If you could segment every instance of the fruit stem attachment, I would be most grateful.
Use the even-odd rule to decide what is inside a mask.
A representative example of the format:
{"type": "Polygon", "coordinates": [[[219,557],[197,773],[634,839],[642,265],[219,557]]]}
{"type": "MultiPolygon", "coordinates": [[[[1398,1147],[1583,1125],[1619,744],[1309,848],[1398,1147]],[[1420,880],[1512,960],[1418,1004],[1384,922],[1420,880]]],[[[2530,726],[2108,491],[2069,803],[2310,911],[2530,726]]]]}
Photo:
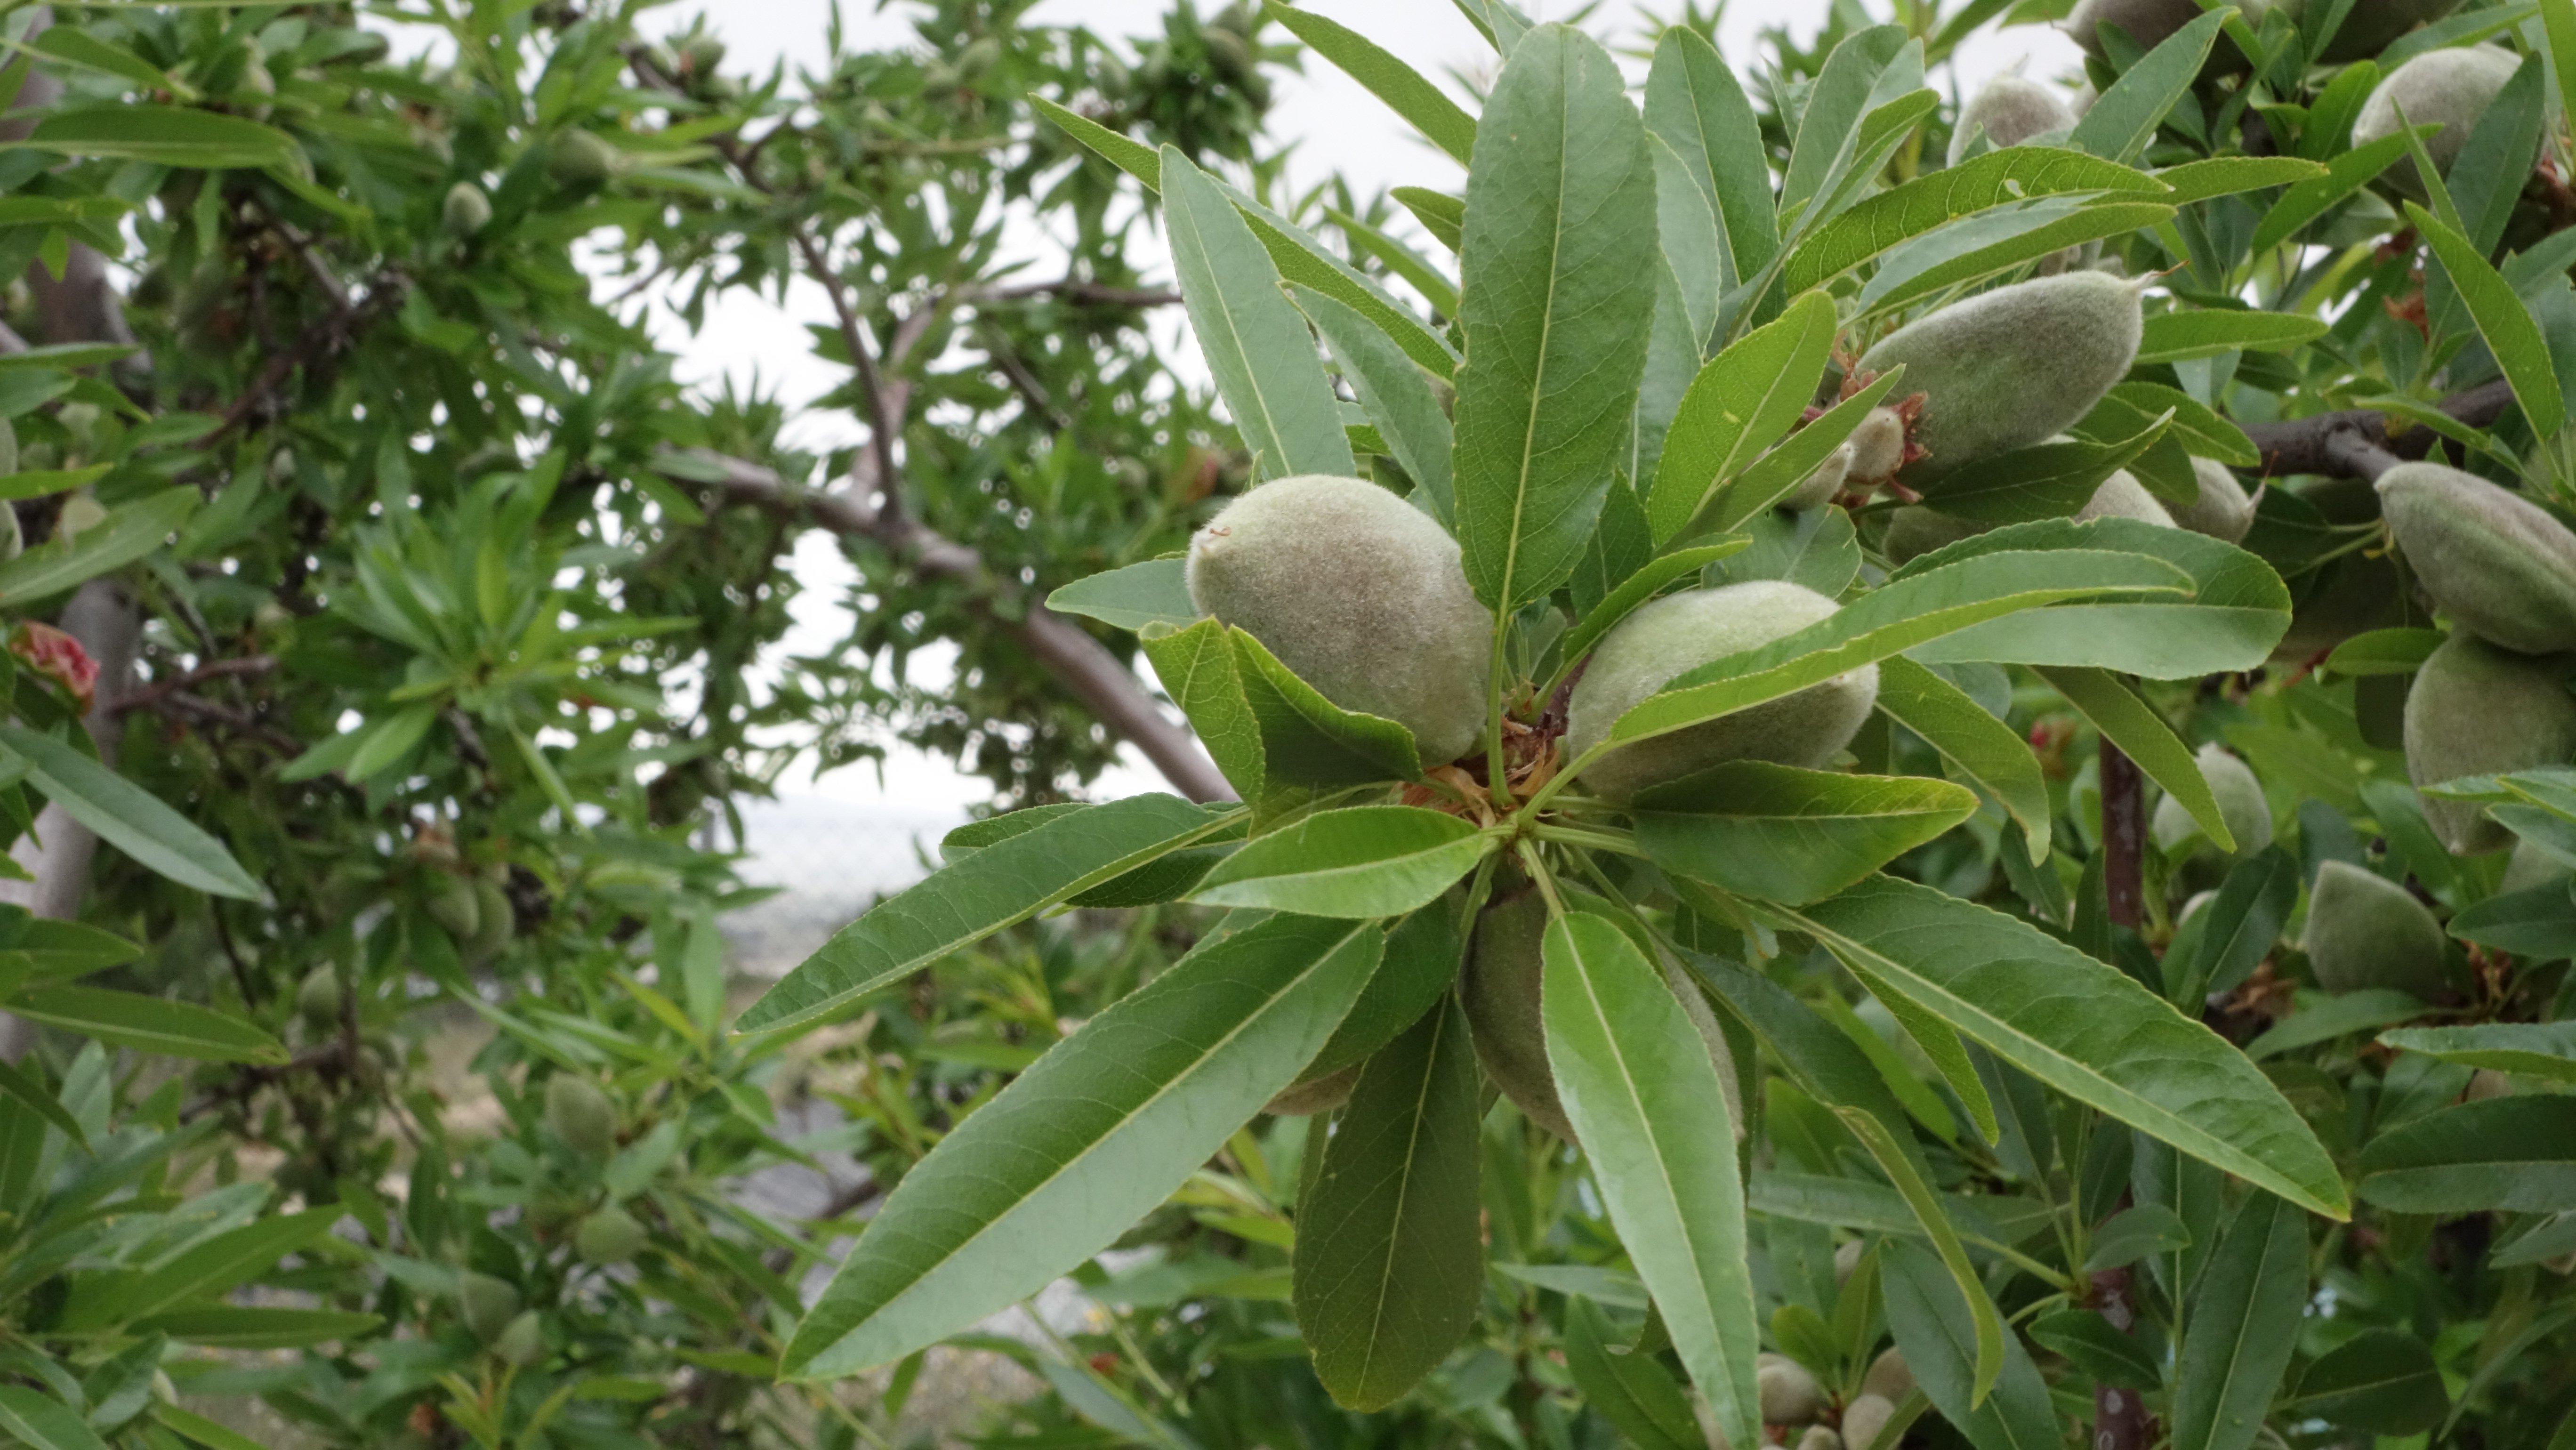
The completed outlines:
{"type": "Polygon", "coordinates": [[[1551,917],[1559,917],[1565,914],[1564,905],[1556,890],[1553,879],[1534,841],[1524,836],[1515,843],[1516,851],[1549,909],[1551,917]]]}
{"type": "Polygon", "coordinates": [[[1488,681],[1488,695],[1486,751],[1489,796],[1497,811],[1508,811],[1513,803],[1508,777],[1510,768],[1505,745],[1503,697],[1506,667],[1509,619],[1498,614],[1492,640],[1488,681]]]}
{"type": "Polygon", "coordinates": [[[1631,833],[1582,829],[1552,824],[1541,824],[1532,828],[1531,834],[1540,841],[1563,845],[1589,848],[1642,858],[1644,854],[1631,833]]]}
{"type": "Polygon", "coordinates": [[[1534,812],[1542,807],[1583,770],[1621,742],[1604,741],[1569,763],[1535,791],[1524,808],[1534,812]]]}

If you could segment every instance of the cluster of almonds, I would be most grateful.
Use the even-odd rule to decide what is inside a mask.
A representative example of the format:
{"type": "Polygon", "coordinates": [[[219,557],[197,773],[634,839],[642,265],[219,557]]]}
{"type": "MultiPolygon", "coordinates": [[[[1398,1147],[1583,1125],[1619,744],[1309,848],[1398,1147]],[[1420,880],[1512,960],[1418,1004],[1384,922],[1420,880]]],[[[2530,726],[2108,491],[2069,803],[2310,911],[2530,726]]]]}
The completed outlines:
{"type": "MultiPolygon", "coordinates": [[[[1866,1370],[1858,1392],[1836,1412],[1823,1386],[1806,1367],[1783,1355],[1765,1352],[1757,1358],[1757,1391],[1767,1444],[1797,1450],[1869,1450],[1914,1386],[1914,1378],[1901,1352],[1891,1347],[1877,1357],[1866,1370]]],[[[1722,1450],[1723,1440],[1712,1431],[1709,1441],[1714,1450],[1722,1450]]]]}

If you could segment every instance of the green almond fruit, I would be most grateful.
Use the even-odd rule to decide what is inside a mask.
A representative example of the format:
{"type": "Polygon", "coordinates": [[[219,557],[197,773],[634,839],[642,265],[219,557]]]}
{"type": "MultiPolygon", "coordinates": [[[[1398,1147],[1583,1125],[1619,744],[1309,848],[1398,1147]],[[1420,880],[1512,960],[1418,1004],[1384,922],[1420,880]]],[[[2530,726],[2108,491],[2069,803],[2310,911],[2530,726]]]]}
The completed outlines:
{"type": "Polygon", "coordinates": [[[1778,501],[1778,507],[1801,512],[1826,505],[1841,491],[1849,477],[1854,453],[1852,442],[1847,441],[1840,445],[1802,481],[1778,501]]]}
{"type": "Polygon", "coordinates": [[[2064,94],[2056,88],[2006,73],[1991,80],[1964,104],[1954,125],[1948,153],[1948,163],[1956,167],[1964,158],[1974,136],[1983,135],[1991,150],[2016,146],[2037,136],[2071,129],[2078,119],[2064,94]]]}
{"type": "Polygon", "coordinates": [[[2255,503],[2231,469],[2217,461],[2196,456],[2191,459],[2197,484],[2197,496],[2191,504],[2168,509],[2173,523],[2181,528],[2233,544],[2242,543],[2255,518],[2255,503]]]}
{"type": "Polygon", "coordinates": [[[1915,1379],[1901,1351],[1892,1347],[1876,1357],[1865,1372],[1862,1383],[1862,1394],[1877,1395],[1891,1402],[1900,1401],[1915,1388],[1915,1379]]]}
{"type": "Polygon", "coordinates": [[[521,1311],[522,1300],[518,1289],[507,1281],[488,1274],[468,1270],[459,1272],[457,1291],[460,1317],[467,1328],[477,1339],[488,1344],[498,1338],[521,1311]]]}
{"type": "Polygon", "coordinates": [[[1841,1417],[1839,1433],[1847,1450],[1869,1450],[1895,1414],[1896,1403],[1883,1396],[1865,1393],[1856,1397],[1845,1406],[1841,1417]]]}
{"type": "MultiPolygon", "coordinates": [[[[2190,0],[2081,0],[2065,23],[2068,33],[2088,55],[2107,59],[2099,28],[2106,23],[2119,29],[2141,50],[2151,50],[2202,13],[2202,7],[2190,0]]],[[[2241,55],[2224,37],[2217,42],[2204,69],[2204,75],[2243,67],[2241,55]]],[[[2259,32],[2262,14],[2270,7],[2261,0],[2241,0],[2236,7],[2247,12],[2250,25],[2259,32]]]]}
{"type": "Polygon", "coordinates": [[[2568,864],[2546,850],[2522,839],[2517,839],[2513,846],[2504,872],[2497,888],[2498,895],[2567,881],[2573,873],[2568,864]]]}
{"type": "MultiPolygon", "coordinates": [[[[2425,154],[2445,177],[2480,119],[2521,63],[2514,53],[2488,44],[2432,50],[2411,58],[2388,73],[2365,101],[2352,124],[2352,145],[2357,148],[2398,133],[2400,112],[2414,126],[2438,125],[2440,129],[2423,140],[2425,154]]],[[[2426,193],[2411,155],[2402,156],[2382,175],[2395,190],[2421,199],[2426,193]]]]}
{"type": "MultiPolygon", "coordinates": [[[[2234,840],[2238,856],[2263,850],[2273,842],[2273,826],[2270,805],[2256,776],[2241,759],[2215,743],[2201,746],[2194,759],[2218,806],[2220,816],[2234,840]]],[[[2150,834],[2158,848],[2170,855],[2179,847],[2196,839],[2207,842],[2200,826],[2178,799],[2168,793],[2158,804],[2151,821],[2150,834]]]]}
{"type": "Polygon", "coordinates": [[[485,960],[507,947],[514,937],[516,924],[514,908],[507,893],[500,884],[486,877],[477,877],[473,883],[477,912],[477,928],[467,948],[469,958],[476,961],[485,960]]]}
{"type": "Polygon", "coordinates": [[[585,1078],[569,1072],[558,1072],[548,1079],[545,1095],[544,1117],[549,1128],[578,1154],[591,1158],[603,1158],[616,1146],[617,1111],[615,1105],[598,1086],[585,1078]]]}
{"type": "MultiPolygon", "coordinates": [[[[1603,742],[1620,716],[1675,678],[1714,660],[1770,643],[1831,616],[1839,606],[1820,593],[1786,581],[1758,580],[1664,596],[1637,609],[1605,636],[1586,666],[1568,701],[1567,759],[1578,761],[1603,742]]],[[[1623,803],[1637,792],[1733,760],[1759,760],[1804,767],[1823,766],[1847,746],[1874,707],[1878,671],[1873,663],[1777,700],[1674,732],[1617,747],[1584,767],[1583,783],[1605,799],[1623,803]]]]}
{"type": "Polygon", "coordinates": [[[2118,470],[2106,478],[2083,507],[2074,516],[2078,522],[2101,518],[2126,518],[2169,528],[2175,526],[2175,520],[2158,499],[2128,470],[2118,470]]]}
{"type": "Polygon", "coordinates": [[[506,1363],[523,1368],[535,1363],[543,1357],[544,1349],[541,1321],[534,1310],[522,1312],[512,1319],[491,1343],[492,1354],[506,1363]]]}
{"type": "Polygon", "coordinates": [[[584,1219],[575,1236],[575,1249],[581,1259],[590,1264],[604,1266],[628,1262],[649,1244],[649,1232],[632,1214],[617,1206],[611,1205],[597,1210],[584,1219]]]}
{"type": "MultiPolygon", "coordinates": [[[[1529,1119],[1568,1144],[1577,1141],[1556,1090],[1546,1050],[1541,1013],[1544,933],[1549,919],[1545,900],[1533,887],[1523,886],[1515,893],[1499,897],[1480,914],[1460,981],[1460,1001],[1471,1030],[1471,1043],[1488,1078],[1529,1119]]],[[[1730,1049],[1714,1014],[1694,984],[1667,960],[1662,973],[1709,1051],[1727,1099],[1726,1107],[1739,1139],[1745,1126],[1730,1049]]]]}
{"type": "MultiPolygon", "coordinates": [[[[2404,748],[2410,780],[2421,790],[2463,777],[2513,771],[2576,761],[2576,701],[2567,688],[2567,657],[2533,657],[2498,648],[2471,635],[2454,632],[2424,661],[2407,696],[2403,722],[2404,748]]],[[[2461,855],[2500,850],[2512,843],[2512,834],[2473,803],[2426,797],[2425,817],[2448,849],[2461,855]]]]}
{"type": "Polygon", "coordinates": [[[480,187],[469,181],[460,181],[448,190],[442,206],[442,225],[447,232],[458,237],[470,237],[480,232],[493,219],[493,209],[490,200],[480,187]]]}
{"type": "Polygon", "coordinates": [[[335,971],[328,964],[314,968],[299,985],[296,1000],[297,1012],[308,1028],[316,1032],[332,1030],[338,1026],[344,1002],[343,989],[335,971]]]}
{"type": "Polygon", "coordinates": [[[1848,473],[1849,481],[1864,486],[1874,486],[1893,478],[1904,463],[1907,428],[1902,416],[1896,409],[1882,406],[1869,410],[1846,441],[1852,452],[1848,473]]]}
{"type": "Polygon", "coordinates": [[[2576,533],[2538,505],[2486,479],[2438,464],[2409,462],[2388,470],[2376,484],[2386,519],[2408,565],[2441,612],[2474,635],[2509,649],[2538,655],[2576,649],[2576,533]]]}
{"type": "Polygon", "coordinates": [[[1784,1355],[1764,1351],[1757,1355],[1757,1394],[1762,1422],[1769,1424],[1795,1425],[1810,1422],[1825,1408],[1826,1397],[1822,1384],[1804,1366],[1784,1355]]]}
{"type": "Polygon", "coordinates": [[[1881,373],[1905,365],[1904,389],[1925,397],[1911,439],[1924,453],[1898,471],[1902,480],[1923,478],[2057,435],[2084,417],[2129,370],[2142,336],[2141,286],[2097,271],[2077,271],[2001,287],[1952,304],[1905,325],[1868,349],[1856,365],[1862,372],[1881,373]]]}
{"type": "Polygon", "coordinates": [[[548,146],[547,171],[550,178],[563,187],[588,187],[604,183],[614,176],[622,164],[621,154],[611,143],[592,132],[576,128],[558,132],[548,146]]]}
{"type": "Polygon", "coordinates": [[[1285,666],[1339,707],[1399,721],[1413,732],[1424,766],[1447,763],[1470,749],[1482,731],[1494,623],[1464,577],[1459,546],[1433,519],[1386,489],[1359,479],[1306,475],[1274,480],[1238,497],[1192,538],[1185,569],[1189,593],[1200,612],[1253,635],[1285,666]]]}
{"type": "Polygon", "coordinates": [[[426,907],[434,921],[461,945],[471,943],[480,928],[479,898],[473,882],[465,877],[450,874],[441,876],[434,885],[426,907]]]}
{"type": "Polygon", "coordinates": [[[2320,987],[2337,994],[2370,989],[2396,989],[2430,1001],[2445,989],[2445,933],[2429,909],[2404,887],[2350,862],[2330,859],[2321,864],[2312,892],[2302,945],[2320,987]]]}

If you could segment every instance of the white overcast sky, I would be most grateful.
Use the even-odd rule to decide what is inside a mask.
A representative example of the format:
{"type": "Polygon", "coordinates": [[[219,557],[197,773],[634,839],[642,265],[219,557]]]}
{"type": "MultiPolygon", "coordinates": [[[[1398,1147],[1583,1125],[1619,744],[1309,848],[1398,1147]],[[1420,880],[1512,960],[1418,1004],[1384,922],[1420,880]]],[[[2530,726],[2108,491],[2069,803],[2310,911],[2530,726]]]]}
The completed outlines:
{"type": "MultiPolygon", "coordinates": [[[[1363,197],[1389,185],[1420,184],[1455,190],[1460,180],[1457,165],[1419,141],[1365,90],[1311,56],[1302,75],[1279,75],[1271,124],[1275,138],[1297,143],[1289,177],[1308,184],[1338,167],[1363,197]]],[[[906,0],[681,0],[658,11],[660,22],[679,28],[701,13],[729,45],[728,67],[756,70],[818,54],[835,3],[852,45],[862,48],[906,44],[911,36],[906,0]]],[[[758,379],[793,402],[809,398],[838,383],[838,368],[814,359],[806,325],[825,316],[819,293],[808,287],[781,308],[738,298],[681,349],[690,380],[758,379]]],[[[1451,70],[1488,67],[1492,52],[1448,0],[1305,0],[1306,8],[1348,24],[1446,85],[1451,70]]],[[[875,807],[892,823],[963,819],[969,804],[985,798],[981,782],[962,777],[944,760],[901,751],[880,774],[864,765],[784,788],[848,807],[875,807]]],[[[1972,44],[1956,60],[1959,83],[1969,90],[1994,73],[2021,68],[2036,79],[2074,71],[2075,46],[2052,29],[2019,27],[1972,44]]],[[[809,534],[797,554],[798,575],[807,583],[794,650],[816,650],[845,634],[839,583],[850,573],[829,539],[809,534]]],[[[1818,0],[1733,0],[1719,28],[1721,51],[1741,68],[1765,27],[1785,24],[1802,39],[1818,28],[1825,6],[1818,0]]],[[[1158,32],[1163,0],[1043,0],[1030,14],[1033,22],[1080,24],[1110,35],[1158,32]]],[[[1645,12],[1624,0],[1605,0],[1587,26],[1616,44],[1639,37],[1645,12]]],[[[799,442],[852,442],[863,434],[850,420],[812,415],[802,425],[799,442]]],[[[1103,796],[1162,787],[1160,777],[1140,763],[1098,783],[1103,796]]],[[[1521,0],[1523,9],[1541,21],[1573,12],[1575,0],[1521,0]]],[[[1649,8],[1668,18],[1679,6],[1675,0],[1649,8]]],[[[1200,0],[1201,14],[1214,13],[1223,0],[1200,0]]]]}

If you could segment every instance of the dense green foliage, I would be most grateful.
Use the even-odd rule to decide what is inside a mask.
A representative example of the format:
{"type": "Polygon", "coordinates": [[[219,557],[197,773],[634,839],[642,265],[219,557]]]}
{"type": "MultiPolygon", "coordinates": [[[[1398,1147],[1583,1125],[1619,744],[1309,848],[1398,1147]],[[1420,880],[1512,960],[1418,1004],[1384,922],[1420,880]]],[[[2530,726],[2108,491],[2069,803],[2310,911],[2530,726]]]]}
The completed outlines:
{"type": "Polygon", "coordinates": [[[1476,0],[1475,112],[1336,21],[1279,5],[1174,10],[1134,41],[1030,22],[1016,0],[940,0],[907,45],[746,77],[708,32],[650,32],[636,7],[20,6],[3,16],[20,141],[0,154],[6,515],[0,802],[36,912],[0,907],[0,1006],[18,1019],[0,1089],[0,1437],[34,1446],[1399,1445],[2203,1450],[2390,1440],[2560,1450],[2576,1435],[2576,1008],[2576,532],[2573,5],[2086,3],[2086,72],[1952,94],[1943,65],[1967,35],[2057,20],[2064,5],[1835,6],[1813,43],[1721,57],[1707,18],[1603,38],[1476,0]],[[797,766],[860,763],[897,740],[956,756],[1006,808],[947,837],[937,873],[870,910],[754,1001],[725,972],[746,805],[797,766]],[[1261,131],[1277,62],[1341,67],[1425,140],[1418,187],[1286,196],[1261,131]],[[680,384],[686,339],[724,305],[809,300],[841,450],[773,397],[680,384]],[[784,660],[797,540],[821,529],[854,566],[846,639],[784,660]],[[1076,800],[1122,743],[1139,747],[1179,793],[1076,800]],[[1161,356],[1147,322],[1186,315],[1197,357],[1161,356]]]}

